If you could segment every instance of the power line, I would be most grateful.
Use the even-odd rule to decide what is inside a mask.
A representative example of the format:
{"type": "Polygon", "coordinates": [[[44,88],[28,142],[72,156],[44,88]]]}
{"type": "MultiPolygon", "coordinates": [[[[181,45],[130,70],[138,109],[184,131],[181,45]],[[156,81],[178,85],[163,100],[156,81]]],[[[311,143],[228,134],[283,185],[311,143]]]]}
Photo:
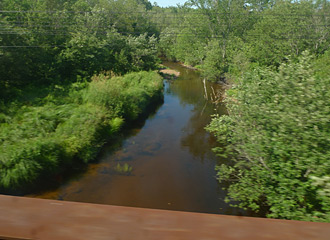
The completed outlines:
{"type": "MultiPolygon", "coordinates": [[[[28,28],[39,27],[54,27],[59,28],[70,27],[80,25],[78,24],[80,23],[70,22],[65,22],[70,24],[64,24],[49,22],[43,22],[46,24],[40,24],[32,25],[28,24],[25,22],[4,22],[4,24],[3,25],[0,20],[0,26],[7,27],[24,27],[28,28]],[[52,24],[47,24],[50,23],[52,24]]],[[[133,24],[129,26],[138,27],[170,27],[168,26],[172,23],[164,23],[166,22],[158,23],[154,23],[150,22],[152,23],[142,25],[140,24],[135,25],[133,24]]],[[[107,25],[91,24],[79,24],[85,27],[102,28],[106,28],[114,26],[115,28],[116,24],[117,23],[110,23],[107,25]]],[[[329,27],[330,23],[328,24],[301,24],[293,23],[298,27],[329,27]]],[[[193,24],[189,24],[185,25],[183,24],[178,25],[181,27],[194,27],[194,25],[193,24]]],[[[234,24],[229,26],[233,27],[239,27],[243,25],[244,24],[234,24]]],[[[217,26],[221,27],[225,27],[229,25],[227,24],[218,24],[217,26]]],[[[280,26],[292,26],[292,24],[291,24],[286,23],[286,24],[280,26]]],[[[273,26],[276,24],[265,24],[267,25],[262,25],[265,26],[273,26]]]]}
{"type": "MultiPolygon", "coordinates": [[[[189,14],[194,15],[205,15],[205,12],[184,12],[180,13],[176,12],[172,12],[150,11],[78,11],[56,10],[57,11],[49,10],[40,11],[35,10],[0,10],[0,13],[90,13],[94,14],[107,13],[115,14],[113,13],[120,14],[130,14],[134,13],[139,14],[152,14],[173,15],[177,15],[181,14],[185,15],[189,14]]],[[[210,10],[209,12],[214,13],[219,13],[223,15],[233,15],[231,16],[240,15],[249,15],[256,14],[256,15],[287,16],[293,17],[294,16],[319,16],[323,17],[326,16],[330,16],[330,14],[314,14],[316,13],[305,14],[289,13],[291,14],[281,13],[275,13],[255,12],[251,11],[236,13],[238,12],[227,12],[210,10]]]]}
{"type": "MultiPolygon", "coordinates": [[[[109,23],[108,25],[104,25],[81,23],[81,24],[73,22],[67,22],[68,24],[61,24],[57,23],[47,24],[40,24],[32,25],[24,23],[23,21],[21,25],[14,21],[14,24],[10,24],[13,22],[6,22],[2,24],[0,20],[0,31],[5,30],[12,29],[16,27],[20,27],[24,29],[14,29],[18,31],[23,30],[31,31],[29,30],[36,31],[40,31],[42,30],[46,31],[61,32],[65,31],[66,32],[65,28],[76,27],[80,27],[96,29],[112,29],[116,28],[117,24],[115,23],[109,23]],[[55,29],[36,29],[34,28],[53,28],[55,29]]],[[[128,25],[128,27],[137,28],[143,28],[147,29],[151,27],[163,28],[170,27],[171,23],[166,23],[152,23],[146,24],[128,25]]],[[[295,28],[310,28],[310,27],[314,28],[318,27],[319,28],[321,27],[326,29],[330,26],[327,24],[301,24],[295,23],[295,28]]],[[[246,25],[238,24],[229,25],[227,24],[221,24],[216,27],[228,27],[235,28],[240,27],[238,28],[244,27],[246,30],[246,25]]],[[[180,24],[179,26],[184,28],[188,27],[192,29],[196,27],[204,27],[199,25],[187,24],[180,24]]],[[[292,27],[292,24],[283,24],[279,27],[288,27],[286,26],[292,27]]],[[[273,24],[266,24],[265,26],[276,26],[273,24]]],[[[46,23],[51,23],[50,21],[46,23]]]]}
{"type": "MultiPolygon", "coordinates": [[[[106,35],[110,34],[110,31],[104,31],[105,29],[113,30],[117,23],[112,23],[108,25],[92,25],[85,22],[80,23],[73,21],[68,21],[56,23],[52,22],[43,22],[46,23],[50,23],[48,25],[42,24],[26,24],[26,21],[3,21],[5,24],[0,25],[0,35],[32,35],[32,34],[53,36],[64,35],[70,35],[78,33],[91,33],[97,35],[106,35]],[[63,29],[72,26],[82,26],[86,28],[91,28],[91,30],[70,31],[63,29]],[[34,29],[34,27],[51,28],[56,28],[54,29],[34,29]],[[21,26],[24,29],[14,29],[21,26]],[[104,30],[100,31],[94,29],[104,30]]],[[[62,14],[61,16],[21,16],[13,16],[18,19],[29,18],[41,19],[46,18],[60,20],[64,18],[75,17],[73,16],[63,16],[63,14],[69,13],[88,13],[95,14],[104,13],[108,14],[110,13],[121,14],[125,13],[158,14],[162,16],[152,16],[157,18],[162,22],[155,22],[151,21],[148,25],[135,25],[128,26],[134,28],[145,27],[143,28],[154,27],[165,28],[174,23],[171,22],[167,23],[163,22],[173,18],[176,19],[182,19],[190,14],[194,14],[196,19],[200,19],[199,15],[206,16],[205,13],[199,12],[185,12],[181,15],[177,13],[152,12],[148,11],[143,12],[133,11],[129,12],[109,11],[10,11],[0,10],[0,13],[14,14],[41,13],[53,13],[62,14]]],[[[222,36],[205,36],[205,32],[197,31],[197,33],[180,33],[174,32],[165,34],[177,37],[191,36],[196,37],[203,37],[207,39],[214,38],[222,39],[222,36]]],[[[330,16],[330,14],[324,14],[320,15],[314,14],[293,14],[295,15],[287,14],[261,13],[257,12],[261,16],[283,16],[291,19],[296,17],[309,16],[319,16],[323,17],[330,16]]],[[[299,40],[319,39],[319,38],[304,36],[297,36],[290,32],[284,37],[276,37],[268,36],[272,39],[285,40],[301,39],[299,40]]],[[[297,28],[306,27],[311,27],[315,28],[320,27],[328,28],[329,24],[304,24],[294,23],[297,28]]],[[[62,45],[55,45],[43,46],[45,45],[31,46],[0,46],[3,48],[14,48],[29,47],[33,48],[38,47],[66,47],[62,45]]],[[[141,35],[142,34],[148,34],[148,32],[128,31],[114,31],[111,33],[141,35]]],[[[241,15],[251,15],[251,11],[239,14],[235,13],[233,14],[229,12],[230,16],[241,15]]],[[[261,37],[261,34],[245,34],[245,37],[261,37]]],[[[180,27],[190,27],[194,28],[193,24],[183,25],[185,24],[179,24],[180,27]]],[[[217,24],[217,27],[228,27],[228,24],[217,24]]],[[[231,28],[244,27],[243,25],[234,25],[230,25],[231,28]]],[[[281,25],[280,27],[292,26],[292,24],[281,25]]],[[[90,17],[88,14],[83,17],[90,17]]],[[[225,15],[228,13],[220,13],[225,15]]],[[[107,17],[104,21],[108,21],[107,17]]],[[[112,16],[107,16],[111,19],[112,16]]],[[[273,26],[270,23],[268,26],[273,26]]]]}
{"type": "MultiPolygon", "coordinates": [[[[69,35],[80,32],[85,33],[105,34],[109,34],[110,32],[126,34],[146,34],[150,33],[146,30],[142,32],[132,31],[115,31],[115,27],[110,25],[106,26],[83,25],[83,27],[89,29],[75,29],[71,31],[64,28],[72,26],[70,25],[59,26],[57,25],[46,25],[48,27],[52,27],[57,29],[36,29],[31,27],[45,27],[45,25],[30,25],[28,28],[22,28],[20,29],[14,28],[18,26],[8,26],[8,28],[4,27],[0,25],[0,35],[6,35],[6,34],[10,35],[33,34],[38,34],[65,35],[69,35]],[[98,31],[102,29],[104,31],[98,31]]],[[[312,31],[317,27],[321,27],[328,30],[328,25],[298,25],[299,29],[295,29],[300,31],[302,27],[313,27],[312,31]]],[[[144,28],[153,27],[157,27],[151,25],[147,26],[143,25],[130,26],[136,28],[142,27],[144,28]]],[[[243,27],[245,26],[239,25],[230,25],[231,28],[243,27]]],[[[205,31],[196,30],[205,35],[205,32],[207,32],[210,30],[205,29],[205,31]]],[[[167,25],[159,25],[158,27],[163,27],[167,27],[167,25]]],[[[290,25],[283,25],[279,27],[292,26],[290,25]]],[[[222,25],[218,27],[227,27],[226,25],[222,25]]],[[[164,33],[167,34],[178,34],[176,33],[164,33]]],[[[188,26],[182,25],[179,27],[186,27],[188,26]]]]}
{"type": "MultiPolygon", "coordinates": [[[[21,32],[13,31],[2,31],[2,33],[0,28],[0,35],[7,35],[5,34],[14,35],[37,34],[44,35],[71,35],[77,33],[90,33],[98,35],[107,35],[113,33],[113,34],[117,33],[120,34],[132,34],[137,35],[148,34],[148,32],[128,31],[117,31],[113,32],[109,31],[99,31],[99,32],[91,30],[86,30],[77,32],[59,31],[45,30],[47,31],[36,31],[38,30],[32,31],[21,32]]],[[[187,36],[202,36],[206,38],[213,37],[211,36],[205,36],[205,33],[200,31],[196,33],[179,33],[173,32],[165,33],[166,35],[187,36]]],[[[247,34],[244,36],[263,36],[265,35],[257,34],[247,34]]],[[[294,34],[292,31],[285,34],[289,34],[293,35],[294,34]]],[[[217,38],[224,38],[221,36],[214,36],[217,38]]],[[[307,38],[309,39],[313,39],[315,38],[309,37],[307,38]]],[[[286,33],[281,33],[284,34],[286,33]]],[[[308,37],[303,37],[306,38],[308,37]]]]}
{"type": "Polygon", "coordinates": [[[31,45],[24,45],[16,46],[12,45],[14,46],[0,46],[0,48],[44,48],[48,47],[52,48],[59,47],[66,47],[68,46],[62,45],[33,45],[35,46],[31,45]]]}
{"type": "MultiPolygon", "coordinates": [[[[73,46],[67,45],[16,45],[18,46],[12,45],[8,45],[6,46],[0,46],[0,48],[11,48],[9,49],[18,48],[53,48],[57,47],[62,48],[70,48],[73,46]]],[[[290,37],[274,37],[270,36],[270,39],[275,40],[286,40],[284,41],[293,40],[320,40],[319,38],[303,36],[302,34],[302,36],[290,37]]],[[[190,36],[194,37],[198,36],[202,36],[203,35],[193,34],[182,34],[175,33],[171,34],[177,37],[185,36],[189,37],[190,36]]],[[[257,34],[253,35],[254,34],[249,34],[244,37],[250,37],[259,38],[262,36],[257,34]]],[[[119,32],[117,33],[135,34],[139,34],[139,32],[119,32]]],[[[216,36],[206,37],[207,38],[213,38],[222,39],[222,37],[216,36]]],[[[111,46],[112,45],[106,44],[101,44],[100,48],[101,47],[111,46]]],[[[82,47],[86,47],[89,45],[79,45],[79,47],[84,48],[82,47]]],[[[329,38],[325,39],[322,40],[329,40],[329,38]]]]}
{"type": "MultiPolygon", "coordinates": [[[[73,46],[68,45],[31,45],[23,45],[17,46],[11,45],[13,46],[0,46],[0,48],[44,48],[64,47],[69,48],[73,46]]],[[[282,40],[286,41],[291,40],[320,40],[319,38],[303,36],[298,36],[294,37],[270,37],[270,39],[275,40],[282,40]]],[[[260,35],[248,35],[245,37],[259,38],[262,36],[260,35]]],[[[185,36],[190,37],[188,36],[194,37],[199,35],[176,35],[176,37],[183,37],[185,36]]],[[[207,37],[209,38],[218,39],[222,39],[222,37],[218,37],[214,36],[215,37],[207,37]]],[[[101,44],[100,47],[111,46],[108,44],[101,44]]],[[[87,47],[87,45],[79,45],[79,47],[87,47]]],[[[329,40],[329,38],[325,39],[322,40],[329,40]]]]}

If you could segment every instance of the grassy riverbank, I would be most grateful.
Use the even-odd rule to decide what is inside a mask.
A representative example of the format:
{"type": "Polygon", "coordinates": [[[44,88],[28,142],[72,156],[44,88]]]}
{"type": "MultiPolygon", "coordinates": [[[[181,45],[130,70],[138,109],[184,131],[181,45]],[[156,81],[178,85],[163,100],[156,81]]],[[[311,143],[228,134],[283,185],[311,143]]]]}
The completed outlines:
{"type": "Polygon", "coordinates": [[[162,79],[156,72],[140,72],[127,74],[122,77],[112,77],[105,75],[93,76],[91,83],[73,83],[69,87],[55,86],[46,97],[29,100],[14,101],[1,107],[0,122],[0,187],[1,191],[26,190],[37,185],[39,181],[53,178],[72,166],[82,162],[86,163],[95,158],[101,146],[105,143],[106,139],[118,132],[124,123],[136,119],[141,113],[145,112],[149,104],[162,96],[162,79]]]}

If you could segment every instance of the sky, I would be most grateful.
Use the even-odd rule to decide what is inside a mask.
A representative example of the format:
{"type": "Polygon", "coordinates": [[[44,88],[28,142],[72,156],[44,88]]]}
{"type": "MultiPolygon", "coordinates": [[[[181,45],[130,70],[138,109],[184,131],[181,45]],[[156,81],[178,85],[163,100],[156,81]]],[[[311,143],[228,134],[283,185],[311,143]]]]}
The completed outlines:
{"type": "Polygon", "coordinates": [[[154,2],[158,3],[156,4],[161,7],[176,6],[178,3],[182,5],[183,3],[187,1],[188,0],[148,0],[153,4],[154,2]]]}

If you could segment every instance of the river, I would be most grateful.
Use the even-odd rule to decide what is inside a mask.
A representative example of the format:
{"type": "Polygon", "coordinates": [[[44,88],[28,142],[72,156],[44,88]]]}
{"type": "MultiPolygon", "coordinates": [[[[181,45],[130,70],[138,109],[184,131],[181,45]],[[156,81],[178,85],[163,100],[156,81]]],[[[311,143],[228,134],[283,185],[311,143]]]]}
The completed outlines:
{"type": "Polygon", "coordinates": [[[96,162],[88,165],[87,170],[65,182],[56,189],[29,196],[34,197],[72,201],[149,208],[235,215],[248,215],[243,211],[229,206],[224,200],[226,194],[216,180],[215,166],[217,158],[211,149],[216,145],[215,139],[203,129],[210,121],[211,115],[216,113],[225,114],[225,109],[222,103],[215,104],[217,93],[222,93],[221,86],[204,81],[196,71],[183,67],[178,64],[165,61],[164,65],[180,72],[180,77],[175,80],[164,80],[164,103],[139,126],[128,131],[116,143],[110,142],[103,148],[96,162]],[[117,164],[130,166],[133,170],[123,173],[116,171],[117,164]]]}

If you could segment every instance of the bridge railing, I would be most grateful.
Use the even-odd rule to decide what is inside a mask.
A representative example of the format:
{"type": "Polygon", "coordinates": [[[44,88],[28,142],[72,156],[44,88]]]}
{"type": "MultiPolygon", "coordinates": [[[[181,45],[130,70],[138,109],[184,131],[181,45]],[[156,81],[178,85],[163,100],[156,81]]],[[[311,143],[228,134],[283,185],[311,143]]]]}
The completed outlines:
{"type": "Polygon", "coordinates": [[[330,223],[319,223],[258,218],[196,213],[149,209],[71,202],[18,197],[0,195],[0,239],[12,240],[17,239],[53,239],[60,240],[83,239],[93,240],[104,239],[119,239],[146,240],[150,239],[161,240],[197,239],[206,240],[266,239],[287,240],[300,240],[305,239],[330,240],[330,223]]]}

